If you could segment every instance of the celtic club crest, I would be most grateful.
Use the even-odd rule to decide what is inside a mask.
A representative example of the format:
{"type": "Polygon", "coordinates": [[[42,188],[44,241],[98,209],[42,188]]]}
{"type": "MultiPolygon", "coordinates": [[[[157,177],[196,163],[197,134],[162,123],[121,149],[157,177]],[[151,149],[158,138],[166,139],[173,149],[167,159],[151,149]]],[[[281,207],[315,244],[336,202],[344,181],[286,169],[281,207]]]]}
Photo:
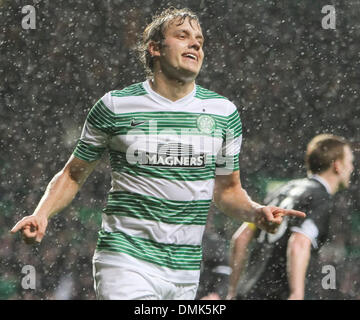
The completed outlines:
{"type": "Polygon", "coordinates": [[[213,132],[215,130],[216,124],[214,118],[209,115],[202,115],[198,117],[197,122],[197,126],[199,131],[203,133],[209,134],[213,132]]]}

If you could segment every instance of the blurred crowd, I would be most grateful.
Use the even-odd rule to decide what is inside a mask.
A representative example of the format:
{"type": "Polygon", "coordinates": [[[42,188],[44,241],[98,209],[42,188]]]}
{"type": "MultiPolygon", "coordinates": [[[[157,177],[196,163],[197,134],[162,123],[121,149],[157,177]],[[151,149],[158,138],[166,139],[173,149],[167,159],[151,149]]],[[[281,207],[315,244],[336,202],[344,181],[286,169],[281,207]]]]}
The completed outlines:
{"type": "MultiPolygon", "coordinates": [[[[243,142],[240,164],[242,183],[254,200],[262,201],[266,191],[266,180],[271,179],[285,180],[305,176],[305,169],[303,163],[305,146],[313,136],[321,132],[328,132],[343,136],[354,142],[360,142],[360,75],[359,70],[360,30],[357,26],[359,4],[354,1],[330,1],[336,8],[336,30],[324,30],[321,25],[321,8],[329,1],[260,1],[242,0],[161,1],[119,0],[93,1],[32,1],[36,11],[36,30],[25,30],[21,28],[22,9],[30,1],[0,0],[0,94],[0,299],[94,299],[91,260],[101,222],[101,212],[110,184],[110,169],[107,157],[88,180],[79,194],[70,206],[51,220],[45,237],[40,245],[29,247],[22,243],[20,236],[9,236],[9,230],[21,217],[32,213],[51,179],[64,165],[74,148],[87,114],[94,103],[108,91],[121,88],[144,80],[144,70],[137,57],[136,46],[142,31],[154,13],[169,6],[188,7],[199,14],[205,38],[205,62],[197,83],[227,97],[238,106],[243,125],[243,142]],[[23,265],[33,265],[36,270],[36,290],[24,290],[21,286],[23,265]]],[[[324,251],[324,259],[338,262],[339,284],[344,294],[332,298],[360,299],[360,219],[359,156],[357,151],[352,187],[338,195],[334,240],[324,251]]],[[[232,233],[225,226],[227,220],[219,215],[215,238],[221,238],[224,256],[232,233]]],[[[238,224],[231,222],[231,230],[235,230],[238,224]]]]}

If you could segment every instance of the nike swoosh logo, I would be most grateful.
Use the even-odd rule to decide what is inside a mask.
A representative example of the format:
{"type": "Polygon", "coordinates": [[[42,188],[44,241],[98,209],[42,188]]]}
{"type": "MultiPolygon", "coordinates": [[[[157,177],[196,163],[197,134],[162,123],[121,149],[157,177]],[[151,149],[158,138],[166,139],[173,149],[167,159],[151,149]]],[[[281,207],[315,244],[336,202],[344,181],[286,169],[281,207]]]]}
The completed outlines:
{"type": "Polygon", "coordinates": [[[133,120],[132,120],[130,125],[133,127],[140,125],[144,123],[145,123],[145,121],[137,122],[136,122],[133,120]]]}

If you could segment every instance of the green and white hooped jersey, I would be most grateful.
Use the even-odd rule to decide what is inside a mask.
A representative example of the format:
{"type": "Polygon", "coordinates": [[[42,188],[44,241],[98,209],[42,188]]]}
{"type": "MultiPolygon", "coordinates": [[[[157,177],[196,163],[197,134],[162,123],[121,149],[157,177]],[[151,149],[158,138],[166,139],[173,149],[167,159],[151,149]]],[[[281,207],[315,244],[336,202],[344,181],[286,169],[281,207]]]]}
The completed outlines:
{"type": "Polygon", "coordinates": [[[242,127],[238,112],[234,104],[220,95],[196,85],[190,94],[179,100],[173,102],[152,91],[148,80],[125,88],[106,93],[94,106],[88,114],[80,139],[74,152],[75,156],[86,161],[94,161],[100,158],[105,150],[109,152],[112,171],[112,187],[108,195],[107,203],[102,214],[102,226],[99,235],[95,256],[112,252],[117,264],[139,269],[174,282],[187,283],[198,282],[202,255],[201,243],[210,204],[212,200],[215,175],[229,174],[239,169],[239,157],[242,135],[242,127]]]}

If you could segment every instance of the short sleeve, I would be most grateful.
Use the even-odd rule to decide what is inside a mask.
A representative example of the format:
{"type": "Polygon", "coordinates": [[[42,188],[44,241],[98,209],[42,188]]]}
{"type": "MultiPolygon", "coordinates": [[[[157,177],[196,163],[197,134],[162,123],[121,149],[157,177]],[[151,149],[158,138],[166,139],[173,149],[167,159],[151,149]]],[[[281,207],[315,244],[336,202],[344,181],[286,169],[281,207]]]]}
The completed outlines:
{"type": "Polygon", "coordinates": [[[115,124],[115,115],[111,110],[111,96],[109,92],[99,99],[90,111],[87,117],[79,140],[73,153],[74,156],[80,159],[90,162],[100,159],[108,144],[108,141],[115,124]]]}
{"type": "Polygon", "coordinates": [[[331,202],[329,198],[314,198],[310,207],[306,212],[307,217],[305,219],[295,218],[292,222],[290,228],[291,232],[297,232],[302,234],[306,236],[311,240],[312,246],[316,249],[320,246],[319,242],[321,242],[324,237],[326,237],[329,225],[329,218],[331,214],[332,209],[331,202]]]}
{"type": "Polygon", "coordinates": [[[226,175],[230,174],[235,171],[239,170],[239,156],[241,147],[242,139],[242,125],[240,117],[235,105],[232,104],[231,113],[227,118],[226,128],[223,132],[223,139],[222,146],[216,158],[216,175],[226,175]]]}

